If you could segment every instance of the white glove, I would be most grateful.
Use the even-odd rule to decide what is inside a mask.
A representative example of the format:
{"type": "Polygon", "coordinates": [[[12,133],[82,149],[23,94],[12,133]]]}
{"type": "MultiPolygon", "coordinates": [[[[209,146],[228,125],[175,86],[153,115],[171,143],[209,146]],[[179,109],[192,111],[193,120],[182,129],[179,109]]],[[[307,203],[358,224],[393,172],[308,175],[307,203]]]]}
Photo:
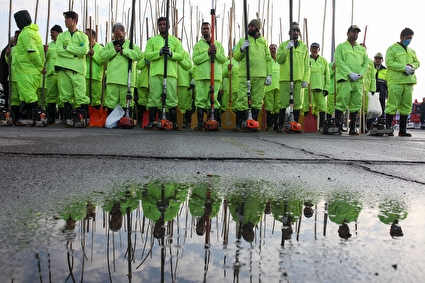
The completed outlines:
{"type": "Polygon", "coordinates": [[[294,47],[294,41],[292,40],[290,40],[287,45],[286,48],[287,49],[292,49],[290,48],[294,47]]]}
{"type": "Polygon", "coordinates": [[[270,86],[272,83],[272,77],[273,76],[269,75],[266,77],[265,84],[266,86],[270,86]]]}
{"type": "Polygon", "coordinates": [[[408,64],[405,68],[405,71],[404,71],[407,75],[411,75],[414,74],[414,69],[409,65],[408,64]]]}
{"type": "Polygon", "coordinates": [[[352,82],[356,81],[361,78],[361,75],[359,74],[354,73],[350,73],[349,76],[351,81],[354,81],[352,82]]]}
{"type": "Polygon", "coordinates": [[[243,52],[244,52],[246,48],[250,46],[249,40],[247,38],[242,44],[240,49],[242,53],[243,52]]]}
{"type": "Polygon", "coordinates": [[[308,86],[308,82],[303,81],[302,84],[302,88],[307,88],[308,86]]]}

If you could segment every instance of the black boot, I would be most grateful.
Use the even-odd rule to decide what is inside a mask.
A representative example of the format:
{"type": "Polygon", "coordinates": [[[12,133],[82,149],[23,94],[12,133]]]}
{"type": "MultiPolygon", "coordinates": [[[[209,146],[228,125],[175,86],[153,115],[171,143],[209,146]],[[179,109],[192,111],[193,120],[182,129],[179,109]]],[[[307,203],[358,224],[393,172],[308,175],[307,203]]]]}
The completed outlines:
{"type": "Polygon", "coordinates": [[[149,130],[154,129],[156,125],[155,124],[158,108],[156,107],[150,107],[149,110],[149,121],[148,125],[144,127],[145,130],[149,130]]]}
{"type": "Polygon", "coordinates": [[[85,117],[88,121],[90,117],[89,116],[89,105],[87,104],[82,104],[80,108],[85,111],[85,117]]]}
{"type": "Polygon", "coordinates": [[[407,115],[400,115],[400,128],[398,136],[401,137],[411,137],[412,135],[406,131],[407,125],[407,115]]]}
{"type": "Polygon", "coordinates": [[[300,115],[300,110],[293,110],[294,120],[294,121],[298,123],[300,115]]]}
{"type": "Polygon", "coordinates": [[[29,113],[28,115],[29,119],[34,119],[33,114],[34,113],[34,109],[39,109],[38,104],[37,102],[35,102],[27,104],[28,113],[29,113]]]}
{"type": "Polygon", "coordinates": [[[365,133],[369,133],[367,132],[371,130],[374,119],[370,118],[371,119],[367,119],[366,122],[366,128],[365,133]]]}
{"type": "Polygon", "coordinates": [[[342,127],[343,121],[342,122],[343,112],[339,110],[335,110],[335,119],[339,127],[339,131],[334,135],[341,135],[342,131],[343,131],[342,127]]]}
{"type": "Polygon", "coordinates": [[[283,133],[284,131],[284,127],[286,112],[286,108],[281,108],[278,115],[278,121],[277,132],[279,133],[283,133]]]}
{"type": "Polygon", "coordinates": [[[47,104],[47,109],[48,119],[48,123],[49,125],[53,125],[55,124],[56,114],[56,103],[51,103],[47,104]]]}
{"type": "Polygon", "coordinates": [[[254,108],[250,111],[252,112],[252,116],[253,120],[258,121],[258,118],[260,110],[258,109],[254,109],[254,108]]]}
{"type": "Polygon", "coordinates": [[[142,105],[138,105],[138,109],[137,107],[138,113],[138,122],[141,126],[143,123],[143,114],[144,114],[146,110],[146,106],[142,105]]]}
{"type": "Polygon", "coordinates": [[[236,111],[236,125],[233,129],[234,132],[238,132],[239,131],[242,129],[242,123],[244,122],[245,118],[245,111],[236,111]]]}
{"type": "Polygon", "coordinates": [[[194,130],[197,131],[201,131],[203,130],[204,120],[203,122],[204,117],[205,109],[201,108],[198,108],[197,113],[198,122],[197,126],[195,126],[194,130]]]}
{"type": "Polygon", "coordinates": [[[172,122],[173,126],[173,130],[181,130],[179,126],[177,124],[177,108],[175,107],[173,107],[169,109],[170,118],[170,122],[172,122]]]}
{"type": "MultiPolygon", "coordinates": [[[[392,128],[393,119],[394,115],[388,114],[386,114],[386,120],[387,128],[390,129],[392,128]]],[[[392,133],[388,134],[388,136],[395,136],[393,135],[395,134],[392,133]]]]}
{"type": "Polygon", "coordinates": [[[269,131],[273,131],[273,124],[274,114],[271,114],[271,111],[266,111],[267,119],[267,126],[266,130],[269,131]]]}
{"type": "Polygon", "coordinates": [[[72,105],[68,102],[65,102],[64,105],[64,111],[63,116],[62,123],[66,125],[73,126],[73,114],[72,116],[73,109],[72,105]]]}
{"type": "Polygon", "coordinates": [[[350,111],[350,116],[349,131],[349,135],[359,135],[358,131],[356,129],[357,116],[357,112],[353,112],[352,114],[350,111]]]}
{"type": "Polygon", "coordinates": [[[279,114],[272,114],[273,120],[273,130],[277,130],[278,126],[279,116],[279,114]]]}
{"type": "Polygon", "coordinates": [[[324,122],[326,118],[326,113],[324,112],[319,112],[319,132],[322,132],[324,122]]]}
{"type": "Polygon", "coordinates": [[[191,111],[186,111],[184,115],[184,121],[185,119],[184,123],[183,128],[190,128],[191,122],[191,118],[192,114],[191,111]]]}
{"type": "Polygon", "coordinates": [[[26,103],[22,101],[20,104],[19,109],[20,109],[19,112],[20,114],[18,120],[24,120],[29,119],[29,113],[28,108],[26,103]]]}
{"type": "Polygon", "coordinates": [[[11,106],[11,110],[13,113],[13,120],[14,122],[19,120],[20,116],[20,106],[11,106]]]}

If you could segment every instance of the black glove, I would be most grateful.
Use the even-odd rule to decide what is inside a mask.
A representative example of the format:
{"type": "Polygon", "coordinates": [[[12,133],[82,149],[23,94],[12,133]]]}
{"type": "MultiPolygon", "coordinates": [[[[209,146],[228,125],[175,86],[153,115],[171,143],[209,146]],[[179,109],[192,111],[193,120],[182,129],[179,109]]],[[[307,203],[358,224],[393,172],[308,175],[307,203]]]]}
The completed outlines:
{"type": "Polygon", "coordinates": [[[172,57],[172,52],[169,48],[168,46],[163,46],[165,47],[162,47],[159,54],[160,54],[160,56],[164,55],[168,55],[168,56],[172,57]]]}
{"type": "Polygon", "coordinates": [[[376,93],[373,91],[371,91],[371,95],[374,95],[376,93]]]}
{"type": "Polygon", "coordinates": [[[329,93],[327,90],[323,90],[323,94],[325,98],[329,93]]]}

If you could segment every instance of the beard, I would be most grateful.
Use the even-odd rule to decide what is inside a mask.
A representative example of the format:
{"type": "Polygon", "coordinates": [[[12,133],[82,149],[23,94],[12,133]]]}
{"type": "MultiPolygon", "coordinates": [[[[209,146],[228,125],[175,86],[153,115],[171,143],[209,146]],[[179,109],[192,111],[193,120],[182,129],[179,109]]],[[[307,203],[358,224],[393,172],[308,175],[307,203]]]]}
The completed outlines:
{"type": "Polygon", "coordinates": [[[248,33],[249,35],[254,37],[256,34],[258,30],[256,29],[254,30],[250,30],[249,28],[248,33]]]}

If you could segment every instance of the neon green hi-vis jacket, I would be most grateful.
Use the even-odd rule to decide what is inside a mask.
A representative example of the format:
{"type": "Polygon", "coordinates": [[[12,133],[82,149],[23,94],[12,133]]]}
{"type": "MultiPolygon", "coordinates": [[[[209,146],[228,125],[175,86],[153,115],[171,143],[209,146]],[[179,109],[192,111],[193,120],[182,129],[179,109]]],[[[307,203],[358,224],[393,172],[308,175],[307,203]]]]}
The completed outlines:
{"type": "Polygon", "coordinates": [[[56,67],[58,67],[74,71],[84,76],[85,76],[86,72],[86,68],[85,57],[89,50],[89,43],[88,38],[86,34],[78,30],[72,34],[68,31],[59,34],[56,41],[57,47],[57,58],[55,64],[56,67]]]}
{"type": "Polygon", "coordinates": [[[312,90],[316,89],[325,90],[329,91],[330,78],[330,74],[327,60],[323,57],[322,56],[318,56],[316,60],[313,58],[309,58],[310,66],[310,86],[312,90]]]}
{"type": "Polygon", "coordinates": [[[367,55],[364,47],[356,43],[352,46],[346,39],[346,41],[338,45],[335,51],[335,62],[337,67],[336,70],[337,70],[335,78],[336,78],[337,82],[341,80],[350,81],[349,74],[354,73],[362,75],[362,77],[356,82],[362,82],[363,84],[365,74],[368,70],[369,66],[369,59],[367,55]]]}
{"type": "Polygon", "coordinates": [[[25,27],[24,27],[19,36],[17,44],[14,48],[12,59],[12,65],[15,69],[14,75],[40,75],[44,67],[44,51],[41,37],[39,33],[39,26],[35,24],[31,24],[25,27]]]}
{"type": "MultiPolygon", "coordinates": [[[[251,36],[247,36],[250,43],[249,48],[249,55],[250,77],[262,77],[266,78],[267,76],[272,74],[272,62],[273,60],[270,54],[267,42],[263,36],[255,38],[251,36]]],[[[242,77],[246,77],[246,59],[245,52],[241,52],[240,49],[242,45],[246,38],[241,38],[237,44],[233,56],[235,60],[239,62],[238,76],[242,77]]]]}
{"type": "MultiPolygon", "coordinates": [[[[208,54],[208,50],[210,46],[206,40],[202,38],[194,46],[192,59],[195,66],[194,76],[195,80],[207,80],[211,78],[211,58],[208,54]]],[[[221,43],[215,40],[214,44],[217,49],[214,60],[214,80],[222,81],[222,66],[226,61],[227,58],[224,54],[224,49],[221,43]]]]}
{"type": "Polygon", "coordinates": [[[407,64],[412,65],[415,71],[420,65],[418,59],[414,50],[408,47],[404,48],[399,43],[395,43],[388,48],[385,56],[385,60],[387,68],[387,84],[390,85],[413,84],[417,83],[416,73],[408,76],[404,73],[407,64]]]}
{"type": "Polygon", "coordinates": [[[57,55],[57,46],[55,41],[51,41],[48,45],[48,50],[46,54],[46,75],[56,74],[56,72],[54,68],[54,65],[56,61],[57,55]]]}
{"type": "Polygon", "coordinates": [[[133,60],[132,65],[131,87],[135,87],[137,74],[136,69],[136,61],[141,60],[143,55],[138,46],[134,43],[132,50],[130,47],[130,42],[127,38],[122,46],[123,54],[122,56],[120,52],[115,52],[114,43],[109,41],[105,46],[100,52],[100,60],[107,63],[107,73],[106,82],[107,84],[128,85],[128,77],[129,69],[128,67],[129,59],[133,60]]]}
{"type": "MultiPolygon", "coordinates": [[[[150,76],[164,75],[164,57],[159,54],[161,49],[165,44],[165,38],[158,34],[148,40],[146,45],[145,52],[145,58],[150,61],[150,76]]],[[[168,35],[168,45],[173,55],[167,59],[167,76],[170,77],[177,78],[177,66],[176,61],[182,61],[184,57],[184,50],[181,43],[179,39],[173,36],[168,35]]]]}
{"type": "MultiPolygon", "coordinates": [[[[93,47],[94,53],[92,57],[92,63],[91,61],[92,69],[92,79],[95,80],[100,81],[102,80],[103,72],[103,67],[104,63],[100,58],[100,53],[103,48],[103,46],[98,43],[95,43],[93,47]]],[[[90,56],[86,56],[86,64],[87,68],[86,73],[86,79],[90,79],[90,56]]]]}
{"type": "MultiPolygon", "coordinates": [[[[310,71],[309,68],[309,53],[307,47],[302,41],[298,40],[297,42],[297,46],[292,48],[293,50],[293,81],[309,82],[310,71]]],[[[286,48],[290,40],[287,40],[279,45],[276,56],[276,61],[280,64],[280,81],[289,82],[290,80],[290,51],[286,48]]]]}

